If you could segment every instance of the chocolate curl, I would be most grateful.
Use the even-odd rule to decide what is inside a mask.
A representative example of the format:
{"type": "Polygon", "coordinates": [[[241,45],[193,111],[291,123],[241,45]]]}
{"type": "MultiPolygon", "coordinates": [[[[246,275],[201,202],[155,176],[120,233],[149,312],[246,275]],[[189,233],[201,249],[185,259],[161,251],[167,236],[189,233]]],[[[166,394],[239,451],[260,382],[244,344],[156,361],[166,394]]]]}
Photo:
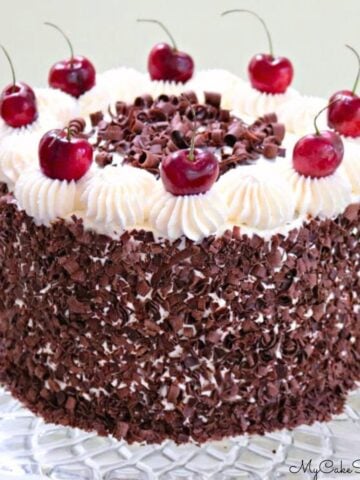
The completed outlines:
{"type": "Polygon", "coordinates": [[[115,109],[118,116],[122,115],[120,116],[126,115],[126,114],[128,111],[128,107],[126,103],[122,101],[117,101],[115,104],[115,109]]]}
{"type": "Polygon", "coordinates": [[[150,171],[156,172],[161,160],[161,156],[155,155],[149,151],[141,151],[143,152],[138,152],[133,155],[125,160],[125,163],[130,163],[132,166],[146,169],[150,171]]]}
{"type": "Polygon", "coordinates": [[[230,111],[225,109],[221,109],[219,113],[219,120],[222,122],[226,122],[226,123],[230,121],[231,115],[230,116],[230,111]]]}
{"type": "Polygon", "coordinates": [[[171,139],[173,143],[177,148],[178,149],[185,149],[189,147],[188,143],[187,143],[183,134],[183,133],[177,130],[174,130],[171,134],[171,139]]]}
{"type": "Polygon", "coordinates": [[[263,153],[266,159],[273,159],[277,157],[278,151],[279,149],[277,144],[273,143],[265,143],[264,141],[263,153]]]}
{"type": "Polygon", "coordinates": [[[224,138],[224,134],[222,130],[219,128],[220,129],[215,129],[211,131],[210,136],[213,143],[217,146],[221,146],[223,143],[224,138]]]}
{"type": "Polygon", "coordinates": [[[94,127],[98,126],[100,122],[104,119],[104,116],[102,112],[100,111],[90,114],[90,121],[92,126],[94,127]]]}
{"type": "Polygon", "coordinates": [[[148,94],[144,94],[144,95],[137,97],[134,102],[135,107],[139,107],[142,108],[146,107],[148,108],[152,106],[154,102],[154,100],[152,96],[148,94]]]}
{"type": "Polygon", "coordinates": [[[264,123],[270,124],[277,123],[277,115],[274,113],[268,113],[270,114],[266,114],[257,121],[264,123]]]}
{"type": "Polygon", "coordinates": [[[144,123],[138,118],[134,118],[132,123],[130,127],[130,130],[133,132],[138,134],[142,132],[144,127],[144,123]]]}
{"type": "Polygon", "coordinates": [[[198,104],[198,98],[195,92],[193,91],[187,91],[182,94],[182,96],[187,98],[191,104],[198,104]]]}
{"type": "Polygon", "coordinates": [[[280,145],[283,140],[284,140],[285,134],[285,125],[277,122],[271,124],[273,132],[273,135],[277,143],[280,145]]]}
{"type": "Polygon", "coordinates": [[[95,161],[99,167],[103,168],[108,165],[112,163],[112,158],[113,160],[112,154],[105,152],[98,152],[95,157],[95,161]]]}
{"type": "Polygon", "coordinates": [[[86,123],[84,119],[82,118],[76,118],[72,120],[71,120],[68,125],[68,128],[72,135],[76,135],[75,136],[81,133],[85,130],[86,123]]]}
{"type": "MultiPolygon", "coordinates": [[[[161,109],[156,107],[152,107],[149,112],[149,117],[151,121],[158,122],[166,121],[167,120],[167,116],[166,115],[161,109]]],[[[167,125],[167,123],[164,124],[167,125]]]]}
{"type": "Polygon", "coordinates": [[[221,104],[221,96],[219,93],[211,92],[206,92],[204,93],[205,97],[205,103],[214,107],[217,109],[219,109],[221,104]]]}
{"type": "Polygon", "coordinates": [[[224,138],[224,141],[226,145],[232,146],[243,136],[246,131],[242,125],[234,122],[230,127],[224,138]]]}

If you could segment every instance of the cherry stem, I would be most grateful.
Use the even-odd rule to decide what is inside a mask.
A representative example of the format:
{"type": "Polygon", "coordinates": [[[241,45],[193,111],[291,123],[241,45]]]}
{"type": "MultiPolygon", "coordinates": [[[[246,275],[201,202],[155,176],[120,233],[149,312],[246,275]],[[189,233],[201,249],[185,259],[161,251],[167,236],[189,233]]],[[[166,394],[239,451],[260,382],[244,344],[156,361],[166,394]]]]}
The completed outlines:
{"type": "Polygon", "coordinates": [[[316,134],[316,135],[320,135],[320,130],[317,124],[318,119],[322,113],[328,109],[329,107],[338,102],[342,99],[339,98],[335,100],[326,105],[325,107],[320,110],[314,118],[314,126],[316,134]]]}
{"type": "Polygon", "coordinates": [[[353,89],[352,88],[352,93],[356,94],[355,93],[356,91],[359,83],[360,77],[360,54],[351,46],[346,44],[345,46],[353,52],[357,58],[358,62],[358,71],[353,89]]]}
{"type": "Polygon", "coordinates": [[[267,37],[269,45],[269,51],[271,56],[273,57],[273,45],[271,35],[269,30],[263,18],[253,11],[245,9],[232,9],[234,10],[230,10],[222,12],[221,16],[223,16],[234,13],[248,13],[256,17],[262,24],[265,30],[267,37]]]}
{"type": "Polygon", "coordinates": [[[161,22],[155,19],[137,19],[137,22],[152,23],[159,25],[168,36],[172,44],[173,49],[176,50],[177,50],[177,45],[174,38],[170,32],[165,25],[161,22]]]}
{"type": "Polygon", "coordinates": [[[64,127],[64,132],[66,132],[66,137],[69,142],[71,141],[72,135],[73,133],[70,127],[69,126],[65,126],[67,127],[64,127]]]}
{"type": "Polygon", "coordinates": [[[11,58],[8,52],[5,48],[4,46],[0,45],[0,46],[3,51],[5,55],[8,60],[11,70],[12,74],[13,86],[15,86],[16,82],[16,78],[15,71],[11,58]]]}
{"type": "Polygon", "coordinates": [[[53,28],[60,32],[66,41],[68,45],[70,50],[71,60],[74,58],[74,51],[73,46],[69,38],[64,32],[61,28],[54,24],[50,22],[44,22],[44,24],[53,28]]]}
{"type": "Polygon", "coordinates": [[[191,112],[193,116],[193,128],[192,135],[189,152],[189,157],[188,155],[189,160],[193,162],[195,159],[195,143],[197,130],[198,128],[196,116],[196,112],[189,98],[184,94],[180,96],[185,99],[187,102],[189,106],[191,112]]]}

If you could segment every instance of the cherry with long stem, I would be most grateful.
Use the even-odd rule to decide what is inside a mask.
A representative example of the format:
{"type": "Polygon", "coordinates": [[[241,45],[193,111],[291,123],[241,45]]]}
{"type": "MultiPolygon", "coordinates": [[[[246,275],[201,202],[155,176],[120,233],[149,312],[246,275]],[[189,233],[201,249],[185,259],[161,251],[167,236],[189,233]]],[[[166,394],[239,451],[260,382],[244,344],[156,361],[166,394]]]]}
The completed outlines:
{"type": "Polygon", "coordinates": [[[12,77],[12,83],[7,86],[1,93],[0,98],[0,115],[6,124],[14,128],[18,128],[29,125],[35,121],[38,116],[35,93],[30,86],[23,82],[17,82],[15,71],[10,55],[4,46],[0,45],[3,52],[7,59],[10,66],[12,77]]]}
{"type": "Polygon", "coordinates": [[[173,48],[176,52],[178,50],[177,45],[173,36],[167,27],[161,22],[155,19],[144,19],[140,18],[142,19],[137,19],[137,22],[142,23],[151,23],[156,24],[161,27],[164,32],[166,33],[169,38],[173,48]]]}
{"type": "Polygon", "coordinates": [[[233,10],[228,10],[221,13],[221,16],[224,16],[235,13],[246,13],[250,14],[259,20],[263,26],[267,36],[269,47],[269,52],[272,57],[274,56],[273,49],[273,44],[271,35],[266,23],[263,19],[263,18],[253,11],[245,9],[231,9],[233,10]]]}

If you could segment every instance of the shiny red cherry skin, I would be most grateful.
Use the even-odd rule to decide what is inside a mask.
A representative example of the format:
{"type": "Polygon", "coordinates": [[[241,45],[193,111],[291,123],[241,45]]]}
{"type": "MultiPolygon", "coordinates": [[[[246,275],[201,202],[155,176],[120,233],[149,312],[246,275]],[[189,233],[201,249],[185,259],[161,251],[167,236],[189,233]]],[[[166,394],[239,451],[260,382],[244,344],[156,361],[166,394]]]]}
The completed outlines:
{"type": "Polygon", "coordinates": [[[291,61],[285,57],[275,57],[269,54],[256,54],[251,60],[248,69],[249,77],[252,87],[261,92],[272,94],[280,94],[284,93],[292,82],[294,71],[291,61]]]}
{"type": "Polygon", "coordinates": [[[35,94],[30,86],[21,82],[17,82],[14,84],[8,85],[2,92],[0,98],[0,115],[6,124],[14,128],[20,128],[24,126],[29,125],[35,121],[38,117],[38,113],[35,94]]]}
{"type": "Polygon", "coordinates": [[[343,90],[335,93],[329,100],[328,117],[328,125],[339,133],[344,136],[353,138],[360,137],[360,97],[351,91],[347,90],[343,90]]]}
{"type": "Polygon", "coordinates": [[[68,94],[76,98],[80,97],[84,93],[89,90],[95,85],[96,77],[96,70],[90,60],[82,56],[75,56],[67,60],[59,61],[53,65],[50,71],[48,80],[49,84],[52,88],[59,89],[68,94]]]}
{"type": "Polygon", "coordinates": [[[324,131],[321,131],[320,134],[323,138],[328,139],[332,144],[340,157],[343,158],[344,154],[344,144],[342,140],[340,135],[334,131],[328,130],[324,131]]]}
{"type": "Polygon", "coordinates": [[[194,154],[194,159],[191,161],[189,149],[175,151],[164,159],[161,166],[161,177],[166,190],[176,196],[201,194],[206,192],[210,189],[217,179],[219,174],[219,164],[217,158],[208,150],[195,149],[194,154]]]}
{"type": "Polygon", "coordinates": [[[42,137],[39,146],[39,159],[42,172],[49,178],[68,181],[77,180],[84,176],[91,166],[93,155],[93,149],[89,142],[85,139],[69,136],[68,131],[56,129],[48,132],[42,137]]]}
{"type": "Polygon", "coordinates": [[[329,135],[328,132],[322,132],[320,133],[310,134],[303,137],[296,142],[293,152],[293,164],[294,168],[298,173],[307,177],[316,178],[322,178],[330,175],[334,173],[341,163],[343,158],[343,145],[341,149],[339,139],[342,144],[341,138],[335,139],[334,135],[329,135]]]}
{"type": "Polygon", "coordinates": [[[192,58],[189,54],[177,50],[166,43],[159,43],[154,46],[149,54],[148,63],[148,70],[152,80],[172,81],[180,83],[185,83],[192,78],[194,70],[194,62],[192,58]]]}

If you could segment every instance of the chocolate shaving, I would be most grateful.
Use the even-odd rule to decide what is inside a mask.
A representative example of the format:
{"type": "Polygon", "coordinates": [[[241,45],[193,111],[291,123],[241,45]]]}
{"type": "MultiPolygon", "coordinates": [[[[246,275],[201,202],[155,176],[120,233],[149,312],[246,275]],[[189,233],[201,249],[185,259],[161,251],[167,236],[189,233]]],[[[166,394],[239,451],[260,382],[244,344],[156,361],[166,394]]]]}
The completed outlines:
{"type": "Polygon", "coordinates": [[[131,106],[119,101],[115,105],[115,113],[111,112],[111,121],[105,121],[101,111],[91,115],[92,125],[96,127],[94,146],[96,151],[102,153],[101,157],[96,157],[98,164],[105,166],[110,158],[102,155],[118,153],[124,157],[124,162],[147,170],[157,176],[162,159],[175,150],[189,148],[196,122],[197,129],[195,143],[196,148],[209,148],[219,153],[220,163],[220,175],[239,165],[248,165],[254,163],[261,155],[270,160],[279,155],[285,155],[281,145],[285,132],[284,126],[278,123],[275,114],[270,114],[259,119],[252,125],[248,125],[227,110],[221,108],[221,95],[211,92],[205,92],[205,104],[200,104],[194,92],[187,92],[178,97],[161,94],[156,100],[149,95],[139,96],[131,106]],[[155,146],[156,152],[151,150],[155,146]]]}

